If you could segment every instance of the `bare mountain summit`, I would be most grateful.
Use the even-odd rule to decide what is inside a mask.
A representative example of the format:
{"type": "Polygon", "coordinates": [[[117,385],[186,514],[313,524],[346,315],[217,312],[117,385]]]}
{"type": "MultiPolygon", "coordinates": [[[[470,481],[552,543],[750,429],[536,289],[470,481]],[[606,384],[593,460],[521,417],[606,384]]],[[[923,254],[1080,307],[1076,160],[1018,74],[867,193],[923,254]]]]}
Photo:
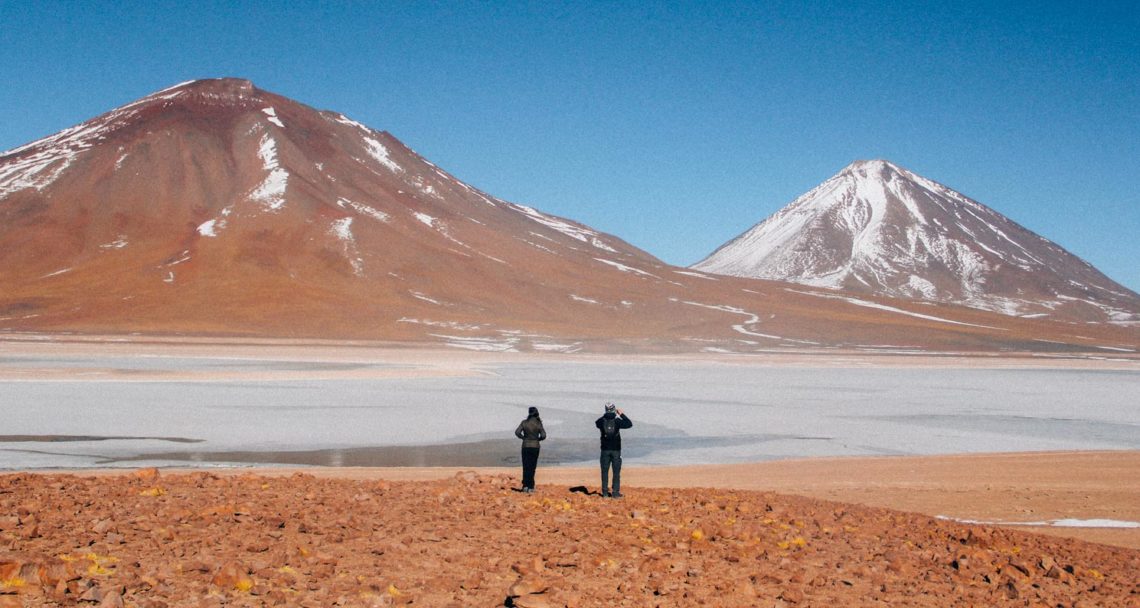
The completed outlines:
{"type": "Polygon", "coordinates": [[[1081,259],[991,209],[955,191],[884,160],[857,161],[693,266],[697,270],[736,276],[771,279],[886,296],[957,304],[1024,317],[1129,323],[1140,321],[1140,296],[1113,281],[1081,259]]]}

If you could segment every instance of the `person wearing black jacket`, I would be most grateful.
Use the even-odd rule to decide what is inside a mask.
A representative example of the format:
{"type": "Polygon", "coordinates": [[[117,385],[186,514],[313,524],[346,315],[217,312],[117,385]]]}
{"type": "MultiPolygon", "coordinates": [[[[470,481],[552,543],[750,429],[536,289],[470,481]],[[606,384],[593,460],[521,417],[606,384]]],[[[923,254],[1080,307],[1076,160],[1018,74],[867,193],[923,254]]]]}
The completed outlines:
{"type": "Polygon", "coordinates": [[[630,429],[634,424],[625,414],[612,403],[605,403],[605,415],[596,420],[596,426],[601,432],[601,452],[600,456],[601,474],[601,493],[603,497],[621,498],[620,486],[621,456],[621,442],[620,429],[630,429]],[[613,473],[613,485],[611,494],[609,483],[609,470],[612,466],[613,473]]]}
{"type": "Polygon", "coordinates": [[[522,440],[521,457],[523,474],[522,491],[529,493],[533,493],[535,484],[535,475],[540,449],[540,443],[547,437],[537,408],[532,406],[528,411],[528,417],[519,424],[515,432],[516,437],[522,440]]]}

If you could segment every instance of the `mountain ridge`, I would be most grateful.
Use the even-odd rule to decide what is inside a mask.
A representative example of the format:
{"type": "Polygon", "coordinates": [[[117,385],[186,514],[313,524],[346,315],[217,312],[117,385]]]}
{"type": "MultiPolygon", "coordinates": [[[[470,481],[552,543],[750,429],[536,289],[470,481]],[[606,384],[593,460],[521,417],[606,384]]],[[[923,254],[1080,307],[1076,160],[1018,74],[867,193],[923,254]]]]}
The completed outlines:
{"type": "Polygon", "coordinates": [[[1140,340],[1130,333],[1092,328],[1077,336],[1068,327],[1006,319],[953,306],[933,311],[904,302],[841,297],[780,283],[715,276],[670,265],[616,237],[577,222],[494,197],[455,178],[390,135],[332,111],[316,109],[234,78],[180,83],[0,156],[0,333],[26,332],[341,339],[428,343],[480,350],[754,352],[773,348],[914,347],[957,350],[1133,348],[1140,340]]]}

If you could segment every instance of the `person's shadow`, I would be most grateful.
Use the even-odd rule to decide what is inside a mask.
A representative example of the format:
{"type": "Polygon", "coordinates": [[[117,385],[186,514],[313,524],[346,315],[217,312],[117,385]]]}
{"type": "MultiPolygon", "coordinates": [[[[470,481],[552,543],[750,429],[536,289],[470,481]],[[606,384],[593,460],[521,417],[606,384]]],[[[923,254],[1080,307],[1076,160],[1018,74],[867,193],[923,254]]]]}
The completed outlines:
{"type": "MultiPolygon", "coordinates": [[[[578,493],[589,496],[592,495],[600,495],[600,492],[591,491],[585,486],[576,486],[569,488],[569,492],[578,493]]],[[[525,491],[521,488],[511,488],[512,492],[521,493],[525,491]]]]}

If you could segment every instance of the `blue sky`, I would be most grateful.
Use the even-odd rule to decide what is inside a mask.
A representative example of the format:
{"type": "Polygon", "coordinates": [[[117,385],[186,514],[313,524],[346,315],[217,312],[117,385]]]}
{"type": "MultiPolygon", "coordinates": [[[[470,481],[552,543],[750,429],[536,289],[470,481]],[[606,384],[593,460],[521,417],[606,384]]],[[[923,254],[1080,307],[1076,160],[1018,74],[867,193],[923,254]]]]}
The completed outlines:
{"type": "Polygon", "coordinates": [[[620,236],[673,264],[690,265],[856,159],[886,158],[969,195],[1070,250],[1135,291],[1140,289],[1140,6],[1133,2],[804,2],[476,2],[67,2],[0,0],[0,149],[5,150],[49,134],[172,84],[194,78],[234,76],[318,108],[335,110],[393,135],[463,180],[504,199],[532,205],[620,236]]]}

